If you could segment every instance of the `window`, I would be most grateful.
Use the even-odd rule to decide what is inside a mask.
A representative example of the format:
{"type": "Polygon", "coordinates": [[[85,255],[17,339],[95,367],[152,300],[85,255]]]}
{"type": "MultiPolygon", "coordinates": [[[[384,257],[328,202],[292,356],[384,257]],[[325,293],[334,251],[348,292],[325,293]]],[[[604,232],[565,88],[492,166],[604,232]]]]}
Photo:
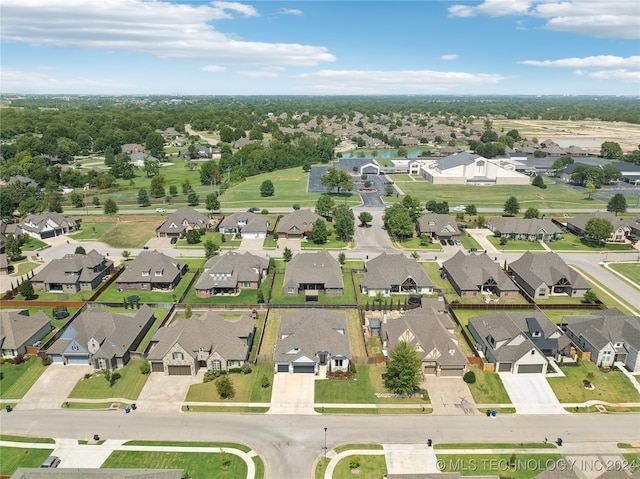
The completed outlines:
{"type": "Polygon", "coordinates": [[[288,293],[293,294],[295,291],[296,290],[292,287],[289,287],[288,289],[288,293]]]}
{"type": "Polygon", "coordinates": [[[183,353],[181,352],[174,352],[172,356],[174,360],[182,360],[183,358],[183,353]]]}
{"type": "Polygon", "coordinates": [[[334,362],[335,366],[338,367],[342,367],[343,365],[343,360],[341,359],[335,359],[334,362]]]}
{"type": "Polygon", "coordinates": [[[221,368],[221,361],[219,360],[214,360],[212,364],[212,367],[214,371],[219,371],[221,368]]]}
{"type": "Polygon", "coordinates": [[[107,368],[107,364],[106,359],[102,358],[99,358],[98,361],[98,365],[99,369],[105,369],[107,368]]]}
{"type": "Polygon", "coordinates": [[[148,271],[143,271],[141,272],[141,276],[148,276],[150,275],[150,271],[146,270],[148,271]]]}
{"type": "Polygon", "coordinates": [[[534,355],[535,354],[535,350],[531,350],[531,355],[534,355]]]}
{"type": "Polygon", "coordinates": [[[546,294],[546,288],[540,288],[539,291],[539,295],[541,296],[545,296],[546,294]]]}

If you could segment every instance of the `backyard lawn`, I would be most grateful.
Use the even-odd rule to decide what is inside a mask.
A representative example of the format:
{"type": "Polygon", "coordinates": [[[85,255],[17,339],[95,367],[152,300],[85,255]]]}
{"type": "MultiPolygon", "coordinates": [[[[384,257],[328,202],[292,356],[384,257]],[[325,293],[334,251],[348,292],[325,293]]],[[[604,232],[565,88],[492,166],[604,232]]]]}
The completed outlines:
{"type": "Polygon", "coordinates": [[[30,468],[39,468],[43,461],[52,453],[53,449],[37,449],[21,448],[0,446],[0,456],[2,460],[0,462],[0,475],[11,476],[19,467],[30,468]]]}
{"type": "Polygon", "coordinates": [[[142,360],[131,360],[125,367],[117,370],[121,375],[121,378],[116,381],[112,388],[109,383],[100,372],[93,373],[90,378],[80,380],[69,395],[70,398],[89,399],[124,398],[135,400],[137,399],[149,376],[150,375],[143,375],[140,371],[140,366],[146,361],[142,360]]]}
{"type": "Polygon", "coordinates": [[[134,451],[114,451],[102,465],[102,468],[179,469],[184,469],[187,477],[194,479],[207,479],[215,476],[218,479],[232,479],[245,478],[247,474],[247,467],[244,461],[238,456],[227,453],[229,464],[226,469],[222,469],[222,453],[176,452],[134,451]]]}
{"type": "Polygon", "coordinates": [[[510,404],[511,401],[503,385],[498,373],[492,372],[484,372],[481,367],[472,365],[468,369],[474,372],[476,377],[476,382],[472,384],[468,384],[471,393],[476,404],[510,404]]]}
{"type": "Polygon", "coordinates": [[[260,385],[264,375],[269,379],[269,384],[273,383],[274,368],[272,363],[264,362],[259,362],[250,374],[233,373],[228,375],[232,382],[235,389],[235,396],[231,399],[222,399],[217,393],[215,380],[207,383],[203,383],[195,384],[190,387],[185,400],[187,402],[252,402],[257,402],[266,403],[270,402],[272,389],[271,386],[264,388],[260,385]]]}
{"type": "Polygon", "coordinates": [[[24,362],[18,365],[11,364],[7,362],[0,364],[0,398],[5,399],[21,399],[37,380],[47,367],[42,364],[41,359],[35,356],[32,356],[24,362]]]}
{"type": "Polygon", "coordinates": [[[624,263],[620,263],[609,263],[608,266],[615,271],[623,275],[627,279],[637,285],[640,285],[640,262],[624,263]]]}
{"type": "Polygon", "coordinates": [[[551,377],[547,379],[559,401],[563,403],[579,403],[591,400],[600,400],[610,402],[640,402],[640,395],[623,373],[613,368],[604,372],[598,369],[592,361],[580,361],[579,366],[560,366],[566,377],[551,377]],[[594,386],[593,390],[586,389],[583,383],[587,379],[594,386]],[[588,378],[589,373],[593,375],[592,379],[588,378]]]}

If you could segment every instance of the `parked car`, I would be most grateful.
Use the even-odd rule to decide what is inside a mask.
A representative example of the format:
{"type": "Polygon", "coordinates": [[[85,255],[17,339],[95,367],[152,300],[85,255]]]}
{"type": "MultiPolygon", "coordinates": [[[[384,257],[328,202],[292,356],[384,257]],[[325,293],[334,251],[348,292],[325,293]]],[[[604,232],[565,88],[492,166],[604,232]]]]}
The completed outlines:
{"type": "Polygon", "coordinates": [[[448,245],[453,246],[455,245],[455,243],[453,239],[448,239],[447,241],[448,245]]]}
{"type": "Polygon", "coordinates": [[[442,246],[446,246],[447,245],[447,241],[443,239],[442,240],[441,238],[440,243],[442,246]]]}
{"type": "Polygon", "coordinates": [[[170,241],[171,246],[176,244],[178,239],[176,237],[172,237],[170,241]]]}
{"type": "Polygon", "coordinates": [[[59,457],[53,455],[48,457],[47,458],[41,465],[40,468],[57,468],[61,461],[59,457]]]}
{"type": "Polygon", "coordinates": [[[461,245],[461,241],[458,239],[456,239],[455,242],[456,245],[459,246],[461,245]]]}

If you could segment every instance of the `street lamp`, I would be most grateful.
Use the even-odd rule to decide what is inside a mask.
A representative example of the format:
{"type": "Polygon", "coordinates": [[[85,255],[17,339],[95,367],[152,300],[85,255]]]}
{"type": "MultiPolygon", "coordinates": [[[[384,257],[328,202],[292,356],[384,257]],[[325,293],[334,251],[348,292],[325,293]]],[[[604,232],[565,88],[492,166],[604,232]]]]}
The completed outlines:
{"type": "Polygon", "coordinates": [[[324,427],[324,459],[326,463],[327,445],[327,427],[324,427]]]}

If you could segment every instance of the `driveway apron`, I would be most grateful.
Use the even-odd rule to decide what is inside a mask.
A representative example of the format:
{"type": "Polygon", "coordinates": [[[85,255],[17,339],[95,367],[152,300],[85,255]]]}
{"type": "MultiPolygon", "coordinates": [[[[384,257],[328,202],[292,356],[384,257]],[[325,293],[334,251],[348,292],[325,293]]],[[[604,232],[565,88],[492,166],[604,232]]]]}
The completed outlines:
{"type": "Polygon", "coordinates": [[[166,376],[161,373],[151,373],[136,402],[138,412],[179,412],[184,402],[189,388],[192,384],[201,383],[203,379],[203,375],[191,376],[166,376]]]}
{"type": "Polygon", "coordinates": [[[461,378],[451,377],[443,377],[427,376],[427,380],[422,385],[427,389],[433,410],[433,414],[448,415],[472,415],[476,413],[475,404],[472,396],[467,385],[461,378]]]}
{"type": "Polygon", "coordinates": [[[562,407],[549,384],[544,376],[540,374],[527,374],[499,373],[501,379],[515,409],[517,414],[567,414],[567,411],[562,407]]]}
{"type": "Polygon", "coordinates": [[[436,473],[440,472],[437,464],[437,460],[435,452],[432,447],[428,447],[426,443],[427,437],[424,444],[383,444],[388,474],[415,474],[436,473]]]}
{"type": "Polygon", "coordinates": [[[85,374],[93,372],[93,368],[88,365],[66,365],[54,363],[48,366],[45,371],[20,401],[17,407],[20,409],[56,409],[62,406],[77,383],[83,378],[85,374]]]}
{"type": "Polygon", "coordinates": [[[316,414],[314,407],[314,386],[315,376],[310,374],[279,373],[274,376],[271,404],[268,414],[293,414],[297,415],[310,414],[316,414]]]}

